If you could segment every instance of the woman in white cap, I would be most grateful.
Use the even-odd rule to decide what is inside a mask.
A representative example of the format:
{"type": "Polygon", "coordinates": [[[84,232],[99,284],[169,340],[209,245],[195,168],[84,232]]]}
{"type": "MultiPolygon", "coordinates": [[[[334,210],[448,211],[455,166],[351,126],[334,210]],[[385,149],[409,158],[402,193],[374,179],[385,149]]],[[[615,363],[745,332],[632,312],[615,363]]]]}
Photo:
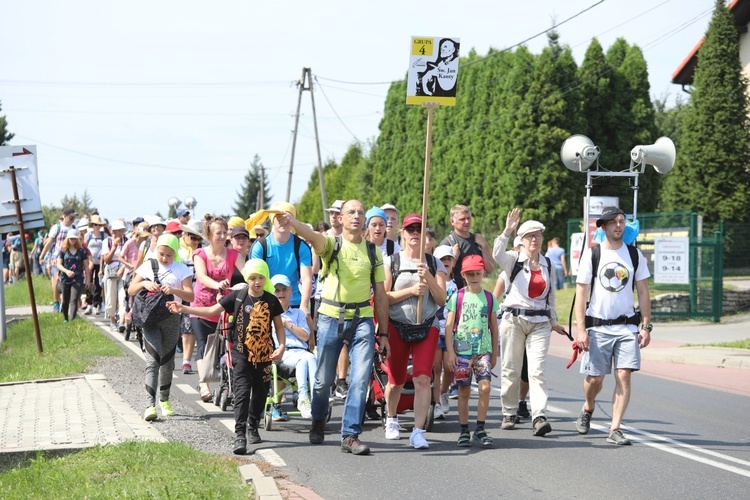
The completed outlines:
{"type": "Polygon", "coordinates": [[[104,267],[104,284],[106,304],[106,314],[110,321],[110,331],[115,332],[119,330],[122,334],[125,330],[126,294],[123,285],[123,274],[125,269],[119,259],[122,249],[126,242],[125,234],[126,228],[123,219],[117,219],[111,223],[112,236],[104,241],[102,245],[102,255],[101,260],[104,267]],[[119,326],[117,322],[119,316],[119,326]]]}
{"type": "Polygon", "coordinates": [[[505,230],[495,240],[493,254],[495,260],[509,277],[505,300],[501,305],[504,312],[499,332],[501,340],[501,400],[503,408],[502,429],[513,429],[516,423],[519,403],[521,374],[525,346],[528,362],[528,368],[533,435],[543,436],[553,430],[545,415],[548,397],[544,371],[550,340],[551,329],[563,335],[564,329],[558,324],[555,306],[554,267],[542,253],[544,225],[536,220],[528,220],[519,226],[521,211],[516,207],[507,214],[505,230]],[[506,247],[516,228],[522,244],[522,249],[506,251],[506,247]]]}
{"type": "Polygon", "coordinates": [[[83,288],[88,286],[90,280],[89,263],[89,251],[82,246],[77,229],[70,229],[67,234],[62,246],[62,250],[58,255],[56,265],[60,274],[60,281],[62,285],[62,303],[61,310],[65,321],[76,319],[78,307],[78,299],[83,288]]]}
{"type": "Polygon", "coordinates": [[[166,224],[160,216],[152,216],[145,219],[149,224],[147,230],[151,235],[146,240],[139,248],[139,258],[136,265],[136,269],[147,259],[154,257],[156,250],[158,238],[165,232],[166,224]]]}

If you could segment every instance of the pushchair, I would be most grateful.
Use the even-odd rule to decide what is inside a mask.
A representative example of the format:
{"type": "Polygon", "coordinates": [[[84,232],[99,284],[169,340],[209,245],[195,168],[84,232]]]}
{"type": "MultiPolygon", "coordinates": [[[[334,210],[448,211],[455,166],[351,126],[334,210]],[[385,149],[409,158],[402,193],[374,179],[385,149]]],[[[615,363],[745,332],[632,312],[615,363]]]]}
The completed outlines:
{"type": "Polygon", "coordinates": [[[232,344],[230,331],[233,327],[233,318],[225,312],[221,312],[218,328],[216,330],[222,334],[223,341],[221,344],[220,361],[219,365],[220,371],[220,383],[218,389],[214,391],[213,398],[213,403],[223,411],[227,411],[228,407],[233,404],[233,385],[232,344]]]}
{"type": "MultiPolygon", "coordinates": [[[[377,353],[374,359],[370,386],[368,392],[368,404],[379,405],[381,414],[381,423],[385,428],[386,419],[388,415],[385,396],[385,389],[388,382],[389,368],[386,362],[382,361],[379,352],[379,346],[376,344],[377,353]]],[[[414,398],[415,390],[412,377],[412,372],[411,355],[407,369],[407,379],[403,387],[396,412],[398,414],[414,409],[414,398]]],[[[432,385],[435,379],[433,371],[430,392],[431,396],[431,400],[425,423],[425,431],[431,431],[435,419],[434,414],[435,405],[434,394],[432,385]]]]}
{"type": "MultiPolygon", "coordinates": [[[[264,412],[264,427],[267,431],[272,429],[273,421],[272,411],[274,407],[280,409],[282,397],[285,391],[290,387],[294,395],[298,390],[295,371],[287,365],[282,364],[272,363],[271,368],[273,377],[272,382],[266,402],[264,412]]],[[[286,411],[286,416],[301,416],[301,412],[296,409],[297,403],[296,397],[293,397],[292,405],[295,409],[290,411],[286,411]]],[[[334,398],[329,398],[329,404],[326,422],[331,420],[334,398]]]]}
{"type": "Polygon", "coordinates": [[[124,336],[125,341],[129,341],[132,334],[135,332],[136,339],[138,340],[141,351],[145,352],[143,340],[142,328],[135,326],[131,318],[131,310],[133,306],[134,296],[129,295],[128,290],[133,277],[133,273],[130,273],[123,285],[123,289],[126,296],[125,304],[126,306],[126,318],[127,318],[124,336]]]}

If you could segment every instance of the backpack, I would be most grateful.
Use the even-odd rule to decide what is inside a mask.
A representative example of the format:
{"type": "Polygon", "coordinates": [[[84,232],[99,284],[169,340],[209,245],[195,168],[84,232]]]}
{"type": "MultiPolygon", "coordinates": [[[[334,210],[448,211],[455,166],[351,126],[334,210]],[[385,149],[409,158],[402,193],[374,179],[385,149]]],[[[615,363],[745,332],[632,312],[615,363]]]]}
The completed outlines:
{"type": "MultiPolygon", "coordinates": [[[[174,295],[167,295],[162,292],[151,292],[144,287],[136,293],[133,303],[132,312],[132,321],[137,327],[152,326],[158,323],[171,315],[166,306],[167,301],[174,300],[174,295]]],[[[156,259],[149,259],[151,263],[154,278],[153,283],[161,284],[158,276],[158,263],[156,259]]]]}
{"type": "MultiPolygon", "coordinates": [[[[592,262],[592,277],[590,289],[590,297],[593,292],[594,283],[598,272],[599,263],[601,255],[601,245],[597,245],[591,248],[592,262]]],[[[637,271],[639,263],[639,259],[637,249],[635,246],[630,245],[626,245],[631,261],[633,267],[632,286],[635,291],[635,275],[637,271]]]]}
{"type": "MultiPolygon", "coordinates": [[[[297,273],[298,279],[300,276],[300,269],[301,265],[300,254],[300,247],[303,241],[298,236],[293,234],[294,248],[294,253],[297,264],[297,273]]],[[[268,243],[265,235],[257,240],[260,245],[262,249],[262,260],[267,261],[268,253],[268,243]]]]}
{"type": "MultiPolygon", "coordinates": [[[[338,271],[338,255],[341,249],[342,243],[342,237],[339,235],[334,237],[335,241],[332,253],[328,260],[326,260],[324,270],[320,272],[319,281],[321,284],[331,272],[333,263],[335,263],[337,267],[336,274],[338,271]]],[[[366,240],[365,241],[369,259],[371,264],[370,277],[371,286],[375,288],[375,282],[374,273],[377,260],[376,253],[378,249],[374,244],[366,240]]]]}
{"type": "Polygon", "coordinates": [[[386,239],[386,256],[390,256],[394,254],[395,252],[395,242],[392,240],[386,239]]]}
{"type": "MultiPolygon", "coordinates": [[[[511,273],[509,280],[510,285],[505,294],[509,293],[513,285],[514,280],[519,273],[523,270],[523,264],[519,262],[519,259],[517,258],[511,273]]],[[[552,290],[554,283],[550,282],[549,287],[545,296],[545,307],[548,307],[549,303],[549,295],[552,290]]],[[[552,269],[551,260],[545,255],[543,255],[547,263],[549,275],[551,280],[552,269]]]]}
{"type": "MultiPolygon", "coordinates": [[[[457,290],[457,299],[456,312],[453,325],[453,334],[455,335],[461,316],[464,296],[466,288],[465,287],[457,290]]],[[[494,319],[494,315],[491,313],[494,305],[494,296],[487,290],[483,289],[488,306],[488,328],[491,332],[491,324],[494,319]]],[[[454,336],[454,349],[457,353],[460,351],[466,351],[471,348],[469,343],[464,341],[457,341],[454,336]]]]}
{"type": "MultiPolygon", "coordinates": [[[[396,253],[391,256],[391,265],[392,283],[395,285],[397,278],[401,272],[415,273],[418,271],[415,269],[401,271],[400,266],[400,253],[396,253]]],[[[431,254],[426,253],[425,256],[427,263],[429,271],[435,277],[437,270],[437,263],[435,257],[431,254]]]]}

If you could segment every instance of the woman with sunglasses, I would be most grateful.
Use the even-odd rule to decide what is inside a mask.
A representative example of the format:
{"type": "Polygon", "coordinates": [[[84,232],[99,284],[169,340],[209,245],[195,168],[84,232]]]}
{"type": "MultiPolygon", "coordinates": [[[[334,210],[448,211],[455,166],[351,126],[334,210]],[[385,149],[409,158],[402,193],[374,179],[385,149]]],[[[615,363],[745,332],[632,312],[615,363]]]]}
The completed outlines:
{"type": "Polygon", "coordinates": [[[409,214],[404,218],[401,234],[401,241],[404,245],[400,253],[388,257],[384,260],[385,286],[389,302],[389,317],[388,332],[390,336],[391,355],[387,362],[389,367],[388,382],[385,392],[387,415],[385,434],[386,439],[400,439],[397,409],[402,390],[407,378],[407,366],[410,353],[412,357],[412,372],[414,388],[414,428],[409,442],[415,449],[427,449],[429,445],[423,435],[428,412],[431,402],[431,387],[432,369],[439,336],[438,310],[446,301],[445,267],[430,254],[425,254],[425,261],[419,259],[423,222],[419,214],[409,214]],[[423,296],[421,325],[427,329],[427,335],[420,340],[406,341],[402,336],[406,329],[420,324],[417,320],[417,305],[420,296],[423,296]]]}
{"type": "Polygon", "coordinates": [[[505,299],[501,305],[503,312],[499,333],[501,340],[501,398],[503,410],[502,429],[514,429],[516,422],[519,403],[521,375],[525,348],[527,358],[528,374],[532,412],[532,431],[534,436],[543,436],[553,430],[545,415],[548,397],[545,376],[545,367],[552,329],[561,335],[566,333],[558,323],[555,305],[555,270],[549,259],[542,255],[544,226],[540,221],[528,220],[519,226],[521,211],[516,208],[508,212],[505,229],[495,240],[493,254],[495,260],[510,278],[507,287],[505,299]],[[522,244],[521,250],[505,250],[516,229],[522,244]]]}

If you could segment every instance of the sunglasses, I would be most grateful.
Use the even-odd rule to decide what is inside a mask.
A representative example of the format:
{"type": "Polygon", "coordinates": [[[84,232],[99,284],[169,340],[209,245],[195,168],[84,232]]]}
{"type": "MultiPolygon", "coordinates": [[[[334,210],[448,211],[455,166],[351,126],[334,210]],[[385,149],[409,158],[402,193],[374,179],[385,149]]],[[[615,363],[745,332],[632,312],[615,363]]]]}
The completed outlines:
{"type": "Polygon", "coordinates": [[[201,241],[202,239],[202,237],[200,236],[190,234],[189,237],[192,241],[201,241]]]}
{"type": "Polygon", "coordinates": [[[408,233],[420,233],[422,229],[421,226],[417,225],[411,225],[404,228],[404,230],[408,233]]]}

